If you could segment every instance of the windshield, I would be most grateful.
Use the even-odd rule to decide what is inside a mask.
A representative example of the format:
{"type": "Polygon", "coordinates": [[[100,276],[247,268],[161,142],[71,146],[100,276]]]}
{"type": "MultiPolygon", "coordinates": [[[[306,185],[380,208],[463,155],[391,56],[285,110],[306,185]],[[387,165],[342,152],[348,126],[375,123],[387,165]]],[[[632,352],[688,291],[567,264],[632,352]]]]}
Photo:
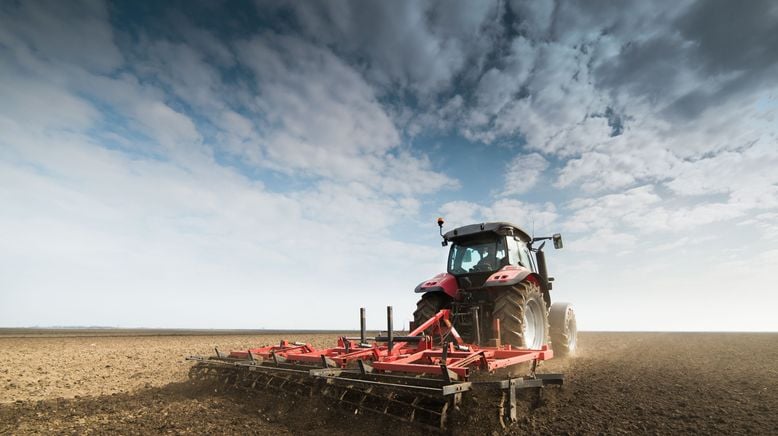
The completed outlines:
{"type": "Polygon", "coordinates": [[[461,274],[477,272],[486,272],[495,271],[507,263],[506,252],[502,238],[497,240],[487,241],[481,240],[465,242],[465,241],[454,244],[451,249],[449,259],[449,271],[453,274],[461,274]]]}

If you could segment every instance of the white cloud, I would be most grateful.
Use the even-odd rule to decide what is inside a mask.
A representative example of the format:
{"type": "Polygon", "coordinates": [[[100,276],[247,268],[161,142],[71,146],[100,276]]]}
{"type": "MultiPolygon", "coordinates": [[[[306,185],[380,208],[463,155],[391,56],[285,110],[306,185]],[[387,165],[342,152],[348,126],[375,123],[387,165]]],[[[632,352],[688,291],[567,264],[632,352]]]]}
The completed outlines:
{"type": "Polygon", "coordinates": [[[296,171],[335,180],[367,182],[385,193],[409,195],[432,192],[447,186],[454,186],[454,181],[443,175],[432,171],[426,158],[399,149],[400,135],[390,118],[379,103],[372,89],[357,72],[327,50],[294,38],[267,35],[247,42],[240,47],[241,61],[247,63],[255,74],[260,93],[255,102],[255,109],[263,119],[260,123],[261,146],[266,163],[255,162],[282,171],[296,171]]]}
{"type": "Polygon", "coordinates": [[[537,153],[530,153],[528,154],[519,154],[508,164],[505,173],[505,185],[501,196],[511,196],[525,193],[533,188],[549,166],[548,161],[541,155],[537,153]]]}
{"type": "Polygon", "coordinates": [[[573,211],[565,226],[567,230],[577,232],[587,232],[601,228],[611,227],[625,221],[635,220],[649,210],[658,206],[662,200],[655,192],[653,186],[647,185],[631,189],[619,194],[611,194],[593,198],[581,198],[573,200],[566,206],[573,211]]]}
{"type": "Polygon", "coordinates": [[[533,228],[538,234],[543,233],[553,232],[558,215],[556,208],[552,203],[534,204],[512,199],[500,199],[487,206],[465,201],[457,201],[445,203],[440,207],[439,211],[446,220],[449,227],[453,228],[478,222],[495,221],[508,221],[519,226],[529,233],[533,233],[533,228]]]}
{"type": "Polygon", "coordinates": [[[512,41],[509,51],[503,61],[505,65],[503,69],[491,68],[481,76],[475,88],[475,100],[478,110],[470,113],[469,117],[476,123],[485,123],[489,117],[499,114],[503,108],[515,99],[521,88],[526,82],[535,66],[536,56],[536,47],[527,39],[519,37],[512,41]],[[480,115],[486,118],[475,118],[480,115]]]}
{"type": "Polygon", "coordinates": [[[276,194],[236,172],[205,160],[181,169],[180,163],[130,157],[119,151],[107,150],[84,136],[60,134],[56,150],[52,138],[4,136],[20,160],[35,165],[19,167],[0,154],[0,203],[15,205],[0,214],[4,250],[0,254],[4,279],[3,308],[14,308],[14,313],[3,312],[6,324],[44,318],[51,323],[76,324],[86,319],[99,324],[257,327],[257,322],[284,327],[317,327],[339,324],[316,314],[324,306],[328,313],[350,314],[349,306],[334,302],[296,308],[296,312],[310,320],[309,325],[285,323],[280,317],[233,317],[235,299],[257,308],[289,304],[289,296],[310,301],[337,288],[338,300],[360,297],[360,304],[377,305],[412,297],[411,286],[436,269],[434,248],[392,241],[386,227],[417,212],[413,199],[391,200],[365,186],[326,184],[304,193],[276,194]],[[57,312],[55,306],[32,304],[43,294],[53,292],[52,283],[57,283],[55,301],[66,295],[72,301],[89,302],[66,312],[57,312]],[[371,294],[365,298],[359,283],[342,279],[356,271],[381,283],[371,283],[371,294]],[[178,301],[189,309],[170,316],[178,301]],[[408,274],[404,279],[394,274],[401,263],[408,274]],[[409,290],[399,295],[395,289],[409,290]]]}
{"type": "Polygon", "coordinates": [[[596,229],[593,233],[588,233],[583,236],[575,238],[571,241],[567,241],[566,248],[573,253],[610,253],[619,252],[623,254],[625,250],[632,250],[638,239],[634,234],[628,233],[618,232],[608,227],[596,229]]]}
{"type": "Polygon", "coordinates": [[[225,95],[230,89],[222,84],[221,77],[218,66],[208,62],[206,53],[186,43],[173,43],[166,40],[159,40],[149,39],[143,47],[144,58],[134,66],[141,74],[153,80],[158,80],[170,87],[175,96],[193,106],[212,111],[205,116],[212,117],[225,109],[225,95]]]}
{"type": "Polygon", "coordinates": [[[730,203],[736,204],[745,211],[753,209],[766,209],[778,207],[778,174],[774,171],[778,163],[778,149],[773,141],[768,140],[759,141],[745,149],[725,152],[692,162],[684,161],[678,175],[666,184],[674,193],[686,196],[708,195],[714,193],[729,194],[730,203]]]}
{"type": "Polygon", "coordinates": [[[448,227],[453,228],[477,222],[482,219],[482,206],[472,202],[466,201],[455,201],[445,203],[440,207],[439,212],[446,221],[448,227]]]}
{"type": "Polygon", "coordinates": [[[99,117],[99,113],[93,106],[83,99],[57,86],[16,75],[9,72],[0,77],[0,93],[3,97],[3,103],[0,107],[0,112],[5,129],[10,129],[14,128],[11,124],[17,125],[21,123],[35,123],[37,129],[50,128],[77,130],[89,128],[95,124],[99,117]]]}

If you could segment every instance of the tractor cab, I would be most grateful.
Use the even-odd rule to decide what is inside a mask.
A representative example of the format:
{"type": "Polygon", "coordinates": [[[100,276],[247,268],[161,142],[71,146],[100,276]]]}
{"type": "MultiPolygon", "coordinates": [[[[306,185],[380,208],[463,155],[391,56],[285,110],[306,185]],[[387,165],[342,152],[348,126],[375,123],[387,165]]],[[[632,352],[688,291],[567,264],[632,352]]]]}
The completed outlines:
{"type": "Polygon", "coordinates": [[[493,273],[508,265],[521,266],[533,272],[537,272],[537,267],[531,256],[529,245],[530,237],[522,230],[513,224],[499,222],[477,224],[461,227],[448,232],[443,237],[446,244],[451,243],[449,254],[447,271],[458,279],[460,287],[464,289],[482,286],[488,277],[493,273]]]}
{"type": "Polygon", "coordinates": [[[470,273],[487,272],[494,272],[507,265],[521,266],[536,271],[534,264],[531,260],[530,252],[526,244],[517,237],[499,235],[492,233],[487,233],[479,237],[465,239],[455,242],[450,248],[448,263],[448,272],[457,276],[470,273]]]}

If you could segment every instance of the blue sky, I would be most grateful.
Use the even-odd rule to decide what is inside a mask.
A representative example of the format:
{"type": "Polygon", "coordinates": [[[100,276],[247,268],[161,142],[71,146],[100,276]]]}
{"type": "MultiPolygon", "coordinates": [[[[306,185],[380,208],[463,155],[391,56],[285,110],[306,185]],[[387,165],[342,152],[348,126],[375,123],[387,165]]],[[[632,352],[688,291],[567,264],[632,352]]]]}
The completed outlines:
{"type": "Polygon", "coordinates": [[[583,330],[777,330],[778,248],[778,8],[771,2],[532,2],[120,2],[29,2],[0,4],[0,290],[0,326],[67,325],[228,328],[355,328],[358,307],[366,306],[376,329],[385,305],[394,305],[398,323],[410,321],[417,284],[445,268],[446,251],[440,247],[434,218],[445,216],[449,227],[493,219],[513,221],[538,234],[563,233],[566,247],[548,256],[556,282],[552,299],[575,302],[583,330]]]}

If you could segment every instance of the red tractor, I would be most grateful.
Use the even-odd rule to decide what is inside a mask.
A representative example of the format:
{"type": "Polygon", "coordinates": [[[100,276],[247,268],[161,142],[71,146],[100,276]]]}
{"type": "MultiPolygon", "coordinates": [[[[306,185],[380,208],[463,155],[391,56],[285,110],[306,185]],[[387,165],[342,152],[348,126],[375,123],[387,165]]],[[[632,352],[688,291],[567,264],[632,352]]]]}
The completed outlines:
{"type": "Polygon", "coordinates": [[[554,278],[548,276],[544,252],[545,240],[552,240],[556,249],[563,248],[561,234],[545,237],[532,237],[516,225],[505,222],[493,222],[468,225],[443,233],[443,218],[438,218],[443,247],[451,244],[446,271],[418,285],[414,292],[423,294],[414,313],[414,324],[418,325],[431,317],[441,309],[451,309],[454,327],[469,343],[494,346],[505,344],[528,349],[541,349],[543,345],[550,345],[556,356],[572,355],[575,351],[577,342],[577,327],[572,305],[568,303],[552,303],[550,295],[554,278]],[[539,246],[534,245],[543,240],[539,246]]]}
{"type": "MultiPolygon", "coordinates": [[[[198,363],[189,370],[191,378],[247,390],[278,391],[308,398],[317,395],[343,404],[350,413],[364,412],[380,414],[423,425],[438,431],[456,427],[456,419],[479,419],[483,412],[472,414],[460,408],[463,396],[471,391],[484,393],[479,400],[469,404],[479,407],[493,401],[501,424],[518,421],[518,392],[563,384],[563,374],[536,373],[537,364],[554,357],[568,355],[575,351],[577,330],[572,305],[564,303],[551,303],[550,292],[553,279],[548,277],[543,250],[544,242],[536,247],[537,241],[552,240],[556,248],[562,248],[561,235],[534,239],[515,225],[501,222],[467,225],[443,234],[443,219],[438,219],[444,246],[451,244],[448,271],[420,284],[415,290],[423,295],[414,314],[414,325],[406,335],[395,335],[391,306],[387,308],[386,335],[367,337],[364,307],[360,311],[360,337],[339,337],[336,346],[319,350],[306,343],[288,341],[224,353],[215,348],[215,357],[189,356],[198,363]],[[450,420],[452,410],[459,410],[450,420]]],[[[273,392],[272,400],[280,398],[273,392]]]]}

